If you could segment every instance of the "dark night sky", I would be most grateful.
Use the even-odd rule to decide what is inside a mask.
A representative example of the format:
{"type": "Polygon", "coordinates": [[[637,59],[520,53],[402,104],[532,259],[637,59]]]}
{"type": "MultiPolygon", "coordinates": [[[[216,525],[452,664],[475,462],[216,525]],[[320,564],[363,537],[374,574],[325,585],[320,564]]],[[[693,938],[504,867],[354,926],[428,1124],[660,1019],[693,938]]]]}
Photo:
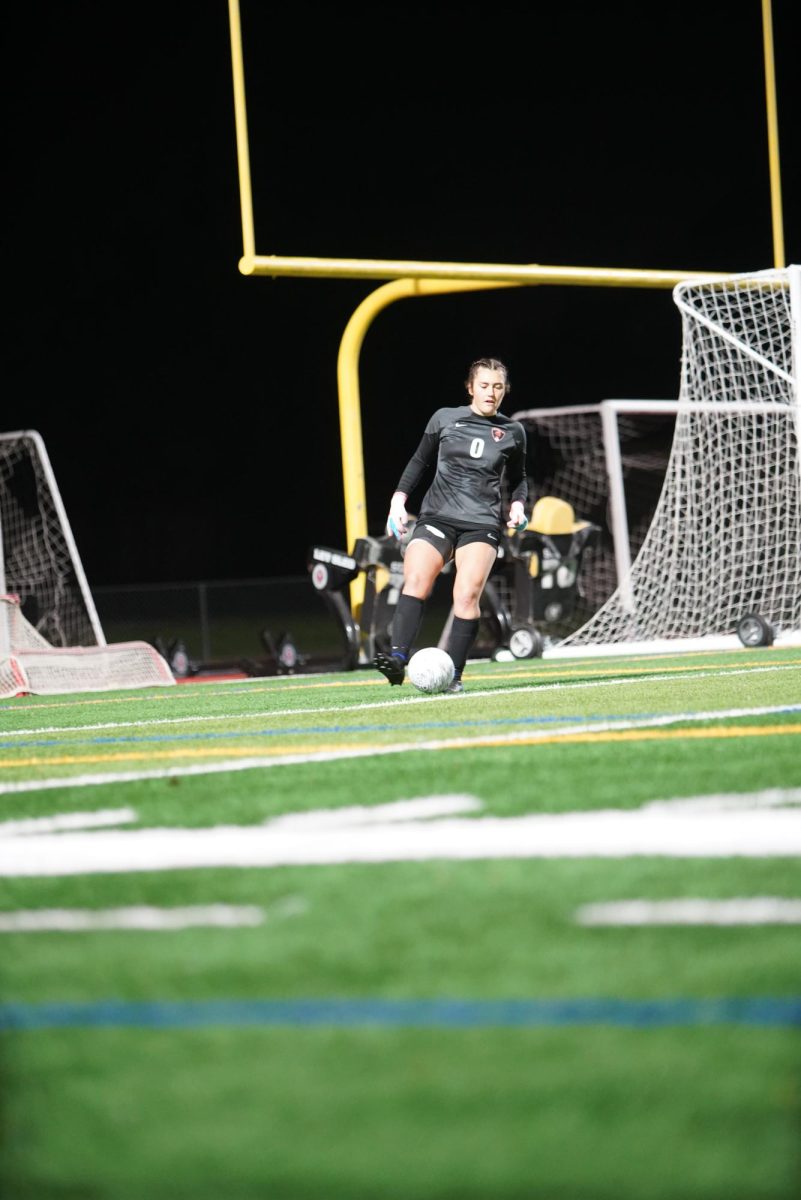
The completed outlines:
{"type": "MultiPolygon", "coordinates": [[[[345,546],[336,372],[339,342],[354,308],[381,282],[246,278],[236,268],[242,249],[227,0],[129,5],[63,2],[28,4],[7,30],[6,217],[3,234],[8,316],[2,430],[37,428],[45,440],[91,586],[302,575],[310,542],[345,546]]],[[[257,251],[268,254],[748,272],[773,265],[761,0],[593,3],[420,5],[362,6],[241,0],[257,251]]],[[[476,355],[497,354],[509,364],[514,388],[505,409],[677,395],[681,327],[669,291],[540,287],[402,301],[381,313],[364,340],[360,376],[370,532],[380,533],[390,492],[431,411],[462,401],[465,368],[476,355]]],[[[801,156],[797,0],[773,0],[786,262],[801,262],[801,156]]]]}

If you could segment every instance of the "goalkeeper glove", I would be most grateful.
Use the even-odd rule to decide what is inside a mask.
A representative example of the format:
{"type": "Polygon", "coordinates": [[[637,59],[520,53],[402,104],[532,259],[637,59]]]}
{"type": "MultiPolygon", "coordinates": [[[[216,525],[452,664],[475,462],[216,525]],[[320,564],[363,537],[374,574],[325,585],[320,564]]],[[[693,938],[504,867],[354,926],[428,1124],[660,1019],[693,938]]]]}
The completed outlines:
{"type": "Polygon", "coordinates": [[[406,495],[400,492],[395,492],[392,497],[386,526],[386,530],[388,534],[400,541],[406,532],[408,523],[408,515],[405,507],[406,495]]]}
{"type": "Polygon", "coordinates": [[[508,527],[518,532],[524,531],[528,525],[528,521],[525,515],[523,504],[519,501],[514,501],[510,506],[508,523],[508,527]]]}

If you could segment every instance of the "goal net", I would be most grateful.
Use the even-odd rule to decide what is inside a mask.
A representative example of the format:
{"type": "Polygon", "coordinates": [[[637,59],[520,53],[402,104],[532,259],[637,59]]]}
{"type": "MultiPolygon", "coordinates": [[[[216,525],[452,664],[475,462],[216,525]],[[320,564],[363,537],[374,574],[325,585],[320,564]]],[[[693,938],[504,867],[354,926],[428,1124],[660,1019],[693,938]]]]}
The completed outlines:
{"type": "Polygon", "coordinates": [[[175,683],[171,670],[156,649],[143,641],[107,645],[42,438],[35,430],[0,434],[0,697],[26,692],[43,694],[175,683]]]}
{"type": "Polygon", "coordinates": [[[674,288],[674,300],[682,316],[683,340],[681,384],[673,440],[662,491],[637,556],[606,601],[581,627],[566,636],[558,648],[599,647],[622,643],[669,644],[735,633],[742,616],[757,611],[778,634],[801,631],[801,399],[799,395],[799,323],[801,288],[798,266],[732,277],[727,281],[685,282],[674,288]]]}

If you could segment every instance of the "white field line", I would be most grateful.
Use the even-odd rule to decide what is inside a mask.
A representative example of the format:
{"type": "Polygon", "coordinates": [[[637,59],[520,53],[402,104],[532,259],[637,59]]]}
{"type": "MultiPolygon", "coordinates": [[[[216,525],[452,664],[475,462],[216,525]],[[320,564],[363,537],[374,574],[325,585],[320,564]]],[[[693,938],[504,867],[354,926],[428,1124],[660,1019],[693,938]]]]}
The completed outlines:
{"type": "Polygon", "coordinates": [[[344,746],[336,749],[313,750],[234,758],[162,768],[117,772],[99,771],[95,773],[68,776],[46,777],[34,780],[0,782],[0,795],[4,795],[59,788],[71,788],[177,777],[184,777],[321,762],[341,761],[411,752],[425,752],[538,743],[563,738],[659,728],[680,723],[692,723],[801,712],[801,705],[792,704],[688,713],[679,713],[631,719],[592,722],[588,724],[525,730],[505,733],[490,733],[468,737],[392,743],[387,745],[344,746]]]}
{"type": "MultiPolygon", "coordinates": [[[[262,824],[281,829],[328,828],[386,824],[413,819],[429,819],[440,816],[481,811],[483,803],[474,796],[458,793],[419,797],[371,806],[360,805],[285,813],[268,819],[262,824]]],[[[770,788],[757,793],[718,793],[649,801],[642,807],[646,810],[686,811],[691,812],[778,807],[801,806],[801,788],[770,788]]],[[[135,809],[118,809],[56,814],[46,817],[0,822],[0,837],[7,837],[109,826],[135,822],[140,819],[135,809]]]]}
{"type": "Polygon", "coordinates": [[[140,906],[104,910],[64,909],[24,910],[13,912],[0,912],[0,933],[25,932],[77,932],[115,930],[132,930],[167,931],[198,927],[220,927],[255,926],[263,923],[264,916],[262,908],[252,906],[219,905],[167,908],[140,906]]]}
{"type": "Polygon", "coordinates": [[[283,919],[307,912],[307,902],[298,897],[288,897],[265,909],[259,906],[218,904],[176,907],[136,906],[100,910],[86,909],[43,909],[0,912],[0,933],[31,932],[88,932],[118,930],[167,932],[192,928],[228,928],[261,926],[267,919],[283,919]]]}
{"type": "Polygon", "coordinates": [[[463,794],[444,794],[431,797],[425,797],[393,802],[375,806],[347,806],[342,808],[288,813],[277,816],[264,823],[275,829],[331,829],[339,827],[363,827],[370,824],[383,825],[415,819],[429,819],[440,816],[479,811],[483,807],[481,801],[472,796],[463,794]]]}
{"type": "MultiPolygon", "coordinates": [[[[134,721],[107,722],[64,726],[35,726],[13,730],[0,730],[0,739],[51,734],[93,732],[190,724],[201,724],[232,721],[237,722],[280,718],[286,720],[299,716],[318,715],[335,716],[340,713],[348,713],[415,705],[446,702],[453,704],[455,697],[443,695],[421,695],[413,694],[391,700],[355,703],[336,707],[320,706],[278,711],[271,709],[245,713],[235,712],[216,714],[154,718],[134,721]]],[[[496,687],[468,692],[464,696],[474,699],[555,691],[583,690],[607,687],[649,687],[656,682],[681,682],[768,672],[792,671],[797,674],[798,667],[774,665],[733,669],[709,670],[685,675],[677,673],[608,679],[536,684],[515,688],[513,694],[506,688],[496,687]]],[[[801,708],[800,704],[780,711],[794,711],[801,708]]]]}
{"type": "Polygon", "coordinates": [[[770,788],[757,793],[711,793],[690,797],[677,797],[664,800],[656,800],[648,802],[645,807],[650,810],[666,809],[675,812],[696,812],[759,808],[783,807],[801,805],[801,787],[785,789],[779,788],[770,788]]]}
{"type": "MultiPolygon", "coordinates": [[[[349,806],[333,809],[307,811],[283,814],[269,819],[271,827],[290,828],[314,827],[318,829],[376,824],[387,824],[402,821],[471,812],[481,809],[482,805],[475,797],[463,794],[445,794],[388,803],[376,806],[349,806]]],[[[134,809],[121,809],[58,814],[48,817],[0,822],[0,838],[74,830],[80,830],[136,822],[139,818],[134,809]]]]}
{"type": "Polygon", "coordinates": [[[661,901],[640,900],[598,903],[582,906],[576,911],[575,918],[578,924],[590,926],[750,926],[774,924],[787,925],[801,924],[801,900],[772,897],[754,897],[719,900],[693,899],[677,899],[661,901]]]}
{"type": "MultiPolygon", "coordinates": [[[[169,932],[191,928],[222,928],[255,927],[265,923],[266,911],[257,906],[215,905],[163,908],[148,906],[123,907],[105,910],[65,909],[20,910],[0,913],[0,933],[139,931],[169,932]]],[[[774,897],[755,897],[720,900],[684,899],[661,901],[640,900],[584,905],[575,912],[577,924],[594,927],[681,926],[723,926],[792,925],[801,924],[801,901],[774,897]]],[[[272,918],[299,915],[308,909],[304,902],[289,900],[271,907],[272,918]]]]}
{"type": "Polygon", "coordinates": [[[735,807],[724,802],[717,810],[673,808],[664,801],[635,810],[606,810],[530,815],[514,818],[447,818],[334,825],[325,811],[317,821],[290,823],[277,819],[255,826],[221,826],[210,828],[157,828],[0,838],[0,877],[36,877],[174,870],[215,867],[255,868],[425,861],[560,858],[614,859],[635,856],[678,858],[767,857],[801,857],[801,811],[793,808],[798,789],[791,792],[788,807],[778,808],[774,789],[768,805],[759,804],[759,794],[753,794],[750,807],[735,807]]]}
{"type": "Polygon", "coordinates": [[[12,820],[0,823],[0,837],[45,833],[63,830],[109,826],[135,822],[138,818],[134,810],[127,808],[113,810],[100,810],[93,812],[80,812],[54,815],[50,817],[12,820]]]}

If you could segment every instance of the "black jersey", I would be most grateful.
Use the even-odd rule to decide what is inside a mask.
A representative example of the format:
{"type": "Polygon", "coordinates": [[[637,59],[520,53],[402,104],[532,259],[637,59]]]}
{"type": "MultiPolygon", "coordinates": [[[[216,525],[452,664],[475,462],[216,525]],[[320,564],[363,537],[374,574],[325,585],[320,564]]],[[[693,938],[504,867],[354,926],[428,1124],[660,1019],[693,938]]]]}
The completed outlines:
{"type": "Polygon", "coordinates": [[[503,526],[505,522],[502,504],[501,482],[505,472],[509,503],[516,500],[526,502],[528,491],[526,473],[526,433],[521,423],[499,414],[492,417],[481,416],[466,406],[438,409],[429,421],[420,444],[404,470],[396,489],[409,496],[436,463],[435,477],[423,499],[419,515],[443,520],[462,528],[503,526]]]}

